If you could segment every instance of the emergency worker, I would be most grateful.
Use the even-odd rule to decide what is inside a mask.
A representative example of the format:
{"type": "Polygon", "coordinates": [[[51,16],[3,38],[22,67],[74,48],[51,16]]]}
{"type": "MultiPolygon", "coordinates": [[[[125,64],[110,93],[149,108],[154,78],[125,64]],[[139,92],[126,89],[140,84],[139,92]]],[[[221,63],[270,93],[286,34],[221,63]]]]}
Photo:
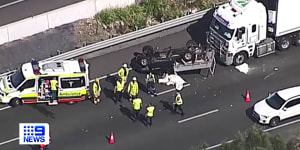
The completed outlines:
{"type": "Polygon", "coordinates": [[[135,100],[134,98],[132,102],[133,106],[133,110],[135,115],[135,121],[134,119],[135,123],[139,118],[139,113],[141,109],[142,105],[142,99],[140,98],[135,98],[135,100]]]}
{"type": "Polygon", "coordinates": [[[155,79],[154,73],[153,75],[151,71],[150,73],[146,75],[147,92],[147,93],[151,95],[152,97],[158,95],[156,94],[155,83],[156,82],[155,79]]]}
{"type": "Polygon", "coordinates": [[[100,104],[100,98],[101,88],[100,84],[99,79],[96,78],[94,82],[93,83],[93,87],[92,85],[93,89],[93,101],[96,106],[99,102],[100,104]]]}
{"type": "Polygon", "coordinates": [[[150,125],[151,127],[152,123],[152,119],[154,116],[155,107],[154,107],[150,102],[146,108],[146,124],[150,125]]]}
{"type": "Polygon", "coordinates": [[[181,114],[182,117],[184,114],[182,107],[183,103],[183,101],[181,95],[177,89],[177,91],[175,96],[175,100],[173,104],[174,106],[174,110],[173,110],[176,114],[177,112],[177,108],[180,110],[181,114]]]}
{"type": "Polygon", "coordinates": [[[125,82],[120,78],[118,78],[116,82],[116,85],[114,90],[116,101],[117,103],[118,101],[121,102],[121,101],[124,89],[125,82]]]}
{"type": "Polygon", "coordinates": [[[56,77],[54,77],[51,81],[50,79],[51,93],[52,97],[51,97],[50,101],[52,104],[54,100],[57,100],[58,91],[57,93],[58,85],[58,83],[56,77]]]}
{"type": "Polygon", "coordinates": [[[125,62],[119,70],[118,73],[118,77],[121,78],[124,82],[125,84],[127,82],[127,78],[129,74],[129,69],[126,63],[125,62]]]}
{"type": "Polygon", "coordinates": [[[139,89],[137,79],[136,77],[133,77],[131,82],[129,83],[127,91],[129,96],[129,101],[130,101],[138,96],[139,89]]]}

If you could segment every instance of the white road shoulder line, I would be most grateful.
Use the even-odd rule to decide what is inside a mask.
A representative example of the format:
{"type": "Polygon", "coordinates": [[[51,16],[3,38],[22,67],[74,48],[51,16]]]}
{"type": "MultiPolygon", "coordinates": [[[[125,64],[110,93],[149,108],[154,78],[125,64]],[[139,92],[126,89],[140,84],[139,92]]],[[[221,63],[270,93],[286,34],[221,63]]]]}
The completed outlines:
{"type": "Polygon", "coordinates": [[[7,107],[0,108],[0,112],[1,111],[11,108],[11,106],[5,106],[7,107]]]}
{"type": "Polygon", "coordinates": [[[216,109],[202,114],[201,114],[191,117],[178,121],[178,123],[181,123],[189,121],[197,118],[205,116],[210,114],[215,113],[219,111],[220,110],[216,109]]]}
{"type": "Polygon", "coordinates": [[[26,0],[18,0],[16,1],[2,5],[1,4],[0,9],[6,7],[19,3],[24,1],[26,0]]]}
{"type": "MultiPolygon", "coordinates": [[[[171,89],[161,92],[157,93],[157,95],[160,95],[170,92],[177,90],[174,88],[172,89],[171,89]]],[[[189,84],[187,84],[182,87],[187,87],[191,85],[189,84]]]]}
{"type": "Polygon", "coordinates": [[[19,137],[18,137],[11,139],[0,143],[0,147],[1,146],[5,144],[19,140],[19,137]]]}

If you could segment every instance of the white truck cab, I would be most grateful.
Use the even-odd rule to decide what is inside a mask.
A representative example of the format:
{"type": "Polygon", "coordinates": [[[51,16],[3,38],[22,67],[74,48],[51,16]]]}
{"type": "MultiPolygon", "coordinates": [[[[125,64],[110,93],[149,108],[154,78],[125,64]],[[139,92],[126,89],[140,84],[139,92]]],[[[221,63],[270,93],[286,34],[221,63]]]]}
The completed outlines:
{"type": "Polygon", "coordinates": [[[208,34],[207,39],[208,44],[216,51],[217,58],[227,65],[240,65],[248,58],[252,56],[261,57],[275,52],[275,42],[278,50],[285,50],[290,47],[291,43],[295,43],[295,45],[300,45],[300,21],[294,18],[292,22],[286,19],[296,14],[300,13],[300,9],[296,8],[300,5],[300,0],[269,0],[268,3],[271,6],[267,9],[263,3],[252,0],[231,0],[230,2],[220,6],[215,10],[208,34]]]}

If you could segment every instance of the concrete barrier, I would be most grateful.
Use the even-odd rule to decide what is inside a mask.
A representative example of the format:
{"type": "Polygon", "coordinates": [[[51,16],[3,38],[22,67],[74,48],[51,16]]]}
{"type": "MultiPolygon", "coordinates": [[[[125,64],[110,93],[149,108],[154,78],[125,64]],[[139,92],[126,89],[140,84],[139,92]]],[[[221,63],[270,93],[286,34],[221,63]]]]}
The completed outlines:
{"type": "Polygon", "coordinates": [[[54,28],[61,25],[73,22],[80,19],[89,18],[93,17],[97,13],[106,8],[124,7],[135,3],[135,0],[86,0],[81,2],[74,4],[58,9],[48,12],[35,16],[31,17],[9,24],[0,27],[0,44],[13,41],[45,31],[51,28],[54,28]]]}

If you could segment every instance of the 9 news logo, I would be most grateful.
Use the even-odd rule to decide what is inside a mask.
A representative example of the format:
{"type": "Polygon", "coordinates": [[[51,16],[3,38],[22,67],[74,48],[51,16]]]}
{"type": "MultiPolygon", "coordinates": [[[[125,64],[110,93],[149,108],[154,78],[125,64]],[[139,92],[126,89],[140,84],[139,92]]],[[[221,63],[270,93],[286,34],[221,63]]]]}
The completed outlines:
{"type": "Polygon", "coordinates": [[[19,144],[22,145],[32,145],[43,144],[48,145],[49,143],[49,124],[47,123],[20,123],[19,126],[19,144]]]}

